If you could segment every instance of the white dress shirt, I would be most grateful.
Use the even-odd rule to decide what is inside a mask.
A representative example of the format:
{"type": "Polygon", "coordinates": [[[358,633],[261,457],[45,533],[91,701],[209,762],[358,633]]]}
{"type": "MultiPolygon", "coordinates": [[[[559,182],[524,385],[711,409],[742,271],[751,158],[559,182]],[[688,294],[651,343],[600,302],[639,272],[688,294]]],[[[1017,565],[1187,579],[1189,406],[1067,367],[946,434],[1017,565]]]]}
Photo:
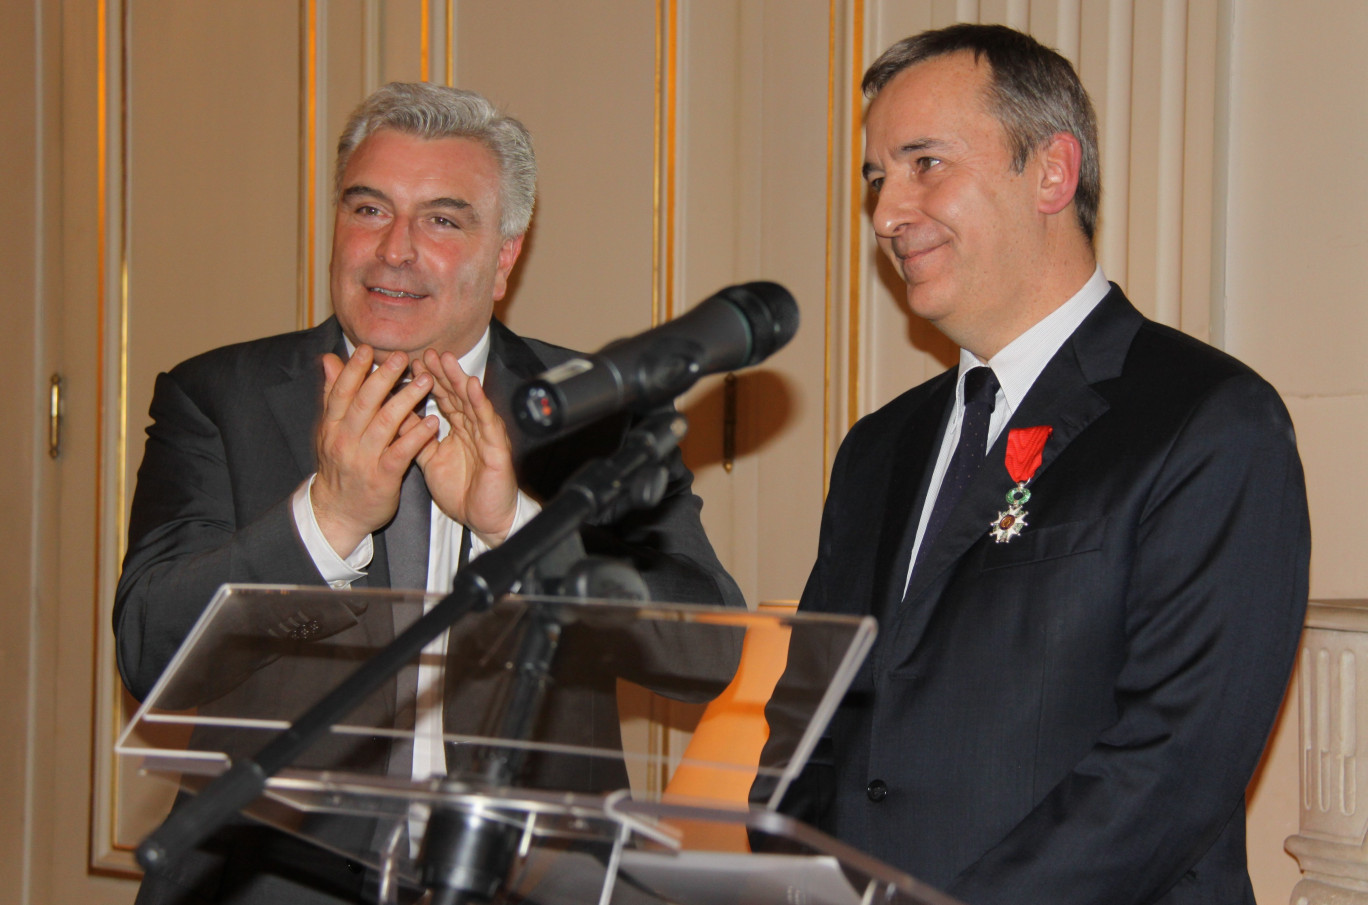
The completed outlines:
{"type": "Polygon", "coordinates": [[[918,525],[904,584],[905,594],[930,515],[959,438],[964,408],[964,377],[968,370],[984,364],[992,369],[1000,385],[991,417],[985,452],[990,449],[1048,362],[1111,289],[1099,265],[1081,289],[1066,302],[1012,341],[989,361],[981,361],[967,350],[961,349],[954,404],[939,451],[918,525]]]}

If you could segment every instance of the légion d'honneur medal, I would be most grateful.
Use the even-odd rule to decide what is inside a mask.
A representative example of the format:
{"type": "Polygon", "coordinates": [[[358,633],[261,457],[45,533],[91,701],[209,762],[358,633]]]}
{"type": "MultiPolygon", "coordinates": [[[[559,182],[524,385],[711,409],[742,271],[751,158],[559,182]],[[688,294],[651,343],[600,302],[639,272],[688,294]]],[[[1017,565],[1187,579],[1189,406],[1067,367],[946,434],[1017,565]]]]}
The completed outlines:
{"type": "Polygon", "coordinates": [[[1005,465],[1009,475],[1016,484],[1006,494],[1007,510],[998,513],[997,517],[991,524],[991,533],[996,543],[1006,543],[1018,536],[1027,525],[1025,505],[1032,497],[1028,485],[1041,465],[1044,446],[1053,429],[1050,425],[1025,428],[1014,429],[1009,432],[1005,457],[1005,465]]]}

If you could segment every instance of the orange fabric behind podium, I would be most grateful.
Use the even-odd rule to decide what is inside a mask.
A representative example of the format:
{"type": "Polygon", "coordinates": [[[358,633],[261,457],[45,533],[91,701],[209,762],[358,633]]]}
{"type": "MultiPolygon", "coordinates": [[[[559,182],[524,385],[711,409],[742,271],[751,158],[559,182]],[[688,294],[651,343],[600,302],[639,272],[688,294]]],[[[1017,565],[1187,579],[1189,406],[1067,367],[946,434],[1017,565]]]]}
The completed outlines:
{"type": "MultiPolygon", "coordinates": [[[[763,709],[785,667],[790,630],[786,625],[755,626],[747,630],[737,673],[726,689],[708,705],[664,793],[665,800],[744,806],[758,766],[760,754],[769,732],[763,709]]],[[[741,826],[682,824],[686,847],[728,851],[748,851],[746,833],[741,826]]],[[[795,612],[796,603],[761,603],[757,610],[779,614],[795,612]]]]}

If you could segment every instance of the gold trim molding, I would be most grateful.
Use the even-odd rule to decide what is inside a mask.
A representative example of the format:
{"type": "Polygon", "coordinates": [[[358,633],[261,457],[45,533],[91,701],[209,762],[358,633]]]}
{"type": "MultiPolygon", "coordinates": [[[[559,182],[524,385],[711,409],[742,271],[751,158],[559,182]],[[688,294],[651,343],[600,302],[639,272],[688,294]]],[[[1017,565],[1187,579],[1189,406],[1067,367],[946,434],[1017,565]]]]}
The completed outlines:
{"type": "Polygon", "coordinates": [[[129,846],[117,843],[121,809],[119,792],[124,776],[123,764],[112,754],[112,743],[126,717],[125,696],[115,673],[112,640],[108,632],[115,583],[127,542],[128,382],[129,269],[127,255],[129,155],[127,77],[130,6],[122,0],[100,0],[97,10],[97,151],[96,298],[97,324],[95,499],[94,585],[92,589],[95,653],[91,700],[95,710],[90,758],[91,816],[88,862],[93,873],[128,877],[137,875],[129,846]]]}

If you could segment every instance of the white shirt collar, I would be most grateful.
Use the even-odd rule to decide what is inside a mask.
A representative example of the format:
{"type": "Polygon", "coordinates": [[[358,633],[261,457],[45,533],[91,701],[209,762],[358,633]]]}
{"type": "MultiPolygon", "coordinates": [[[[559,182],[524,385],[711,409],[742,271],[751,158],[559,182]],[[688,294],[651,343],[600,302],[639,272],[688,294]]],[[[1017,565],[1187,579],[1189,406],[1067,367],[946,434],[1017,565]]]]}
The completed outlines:
{"type": "MultiPolygon", "coordinates": [[[[462,369],[466,374],[475,376],[483,383],[489,353],[491,328],[488,325],[475,345],[464,355],[460,357],[459,362],[462,369]]],[[[344,340],[347,352],[349,356],[355,351],[355,346],[349,338],[344,335],[344,340]]]]}
{"type": "Polygon", "coordinates": [[[1110,290],[1110,286],[1099,265],[1083,287],[1066,302],[1011,342],[987,362],[982,362],[968,350],[960,349],[959,374],[956,390],[957,409],[963,405],[963,376],[969,369],[984,364],[991,367],[1000,385],[999,400],[1006,403],[1006,411],[995,411],[994,421],[1015,411],[1031,388],[1046,364],[1110,290]]]}

